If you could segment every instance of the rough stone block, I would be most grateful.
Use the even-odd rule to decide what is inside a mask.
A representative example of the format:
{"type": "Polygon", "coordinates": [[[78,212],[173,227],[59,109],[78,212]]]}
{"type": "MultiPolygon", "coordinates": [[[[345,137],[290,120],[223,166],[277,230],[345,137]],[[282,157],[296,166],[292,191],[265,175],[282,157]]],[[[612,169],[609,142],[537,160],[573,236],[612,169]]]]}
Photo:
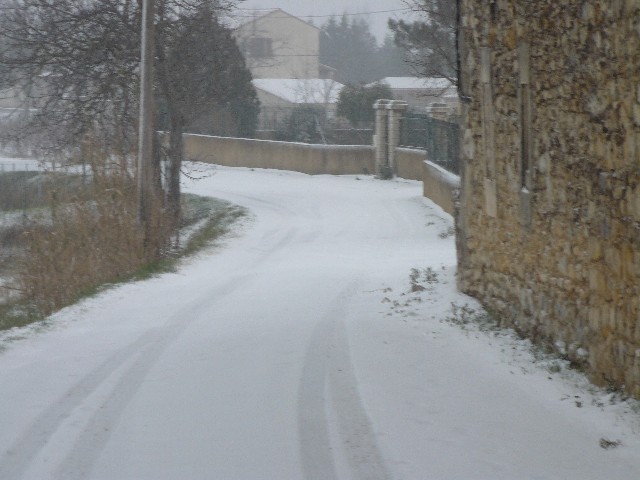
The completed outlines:
{"type": "Polygon", "coordinates": [[[620,252],[619,252],[617,247],[608,246],[604,250],[604,259],[605,263],[616,278],[622,276],[622,265],[620,252]]]}
{"type": "Polygon", "coordinates": [[[494,218],[497,217],[498,206],[497,205],[497,193],[495,181],[485,178],[484,183],[484,188],[485,210],[487,215],[494,218]]]}

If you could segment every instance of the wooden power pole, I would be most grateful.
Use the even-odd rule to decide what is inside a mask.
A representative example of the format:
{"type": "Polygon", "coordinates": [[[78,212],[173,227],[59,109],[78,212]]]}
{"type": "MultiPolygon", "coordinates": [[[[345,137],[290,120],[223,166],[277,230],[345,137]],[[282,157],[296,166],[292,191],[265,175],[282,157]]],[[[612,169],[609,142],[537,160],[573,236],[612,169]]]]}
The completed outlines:
{"type": "Polygon", "coordinates": [[[153,155],[153,76],[154,50],[154,0],[143,0],[141,43],[140,90],[139,132],[138,153],[138,184],[138,222],[145,230],[145,236],[148,231],[147,225],[153,205],[152,201],[154,192],[152,159],[153,155]]]}

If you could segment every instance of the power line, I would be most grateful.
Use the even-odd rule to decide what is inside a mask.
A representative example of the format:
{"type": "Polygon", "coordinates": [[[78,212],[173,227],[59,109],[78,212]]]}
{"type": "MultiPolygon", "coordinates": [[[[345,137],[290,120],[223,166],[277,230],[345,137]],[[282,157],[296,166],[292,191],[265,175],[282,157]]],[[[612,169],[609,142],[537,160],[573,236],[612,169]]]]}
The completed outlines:
{"type": "MultiPolygon", "coordinates": [[[[386,13],[405,12],[412,11],[412,8],[404,7],[406,8],[397,9],[373,11],[366,12],[344,13],[340,15],[333,14],[317,15],[295,15],[299,18],[323,18],[347,16],[354,16],[376,14],[386,13]]],[[[236,18],[256,18],[256,15],[232,14],[228,14],[229,17],[236,18]]],[[[250,11],[261,12],[266,11],[266,12],[278,10],[277,8],[269,9],[258,9],[244,8],[243,11],[250,11]]],[[[290,16],[280,16],[278,17],[271,17],[274,18],[290,18],[290,16]]]]}
{"type": "Polygon", "coordinates": [[[266,58],[275,57],[318,57],[321,55],[317,54],[274,54],[269,57],[266,58]]]}

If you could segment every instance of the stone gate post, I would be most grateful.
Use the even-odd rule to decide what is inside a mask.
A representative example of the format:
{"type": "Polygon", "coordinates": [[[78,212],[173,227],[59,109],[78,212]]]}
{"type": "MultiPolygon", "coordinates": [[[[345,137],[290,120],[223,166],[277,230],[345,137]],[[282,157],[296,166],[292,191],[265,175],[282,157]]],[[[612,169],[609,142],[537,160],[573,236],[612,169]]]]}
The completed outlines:
{"type": "Polygon", "coordinates": [[[408,107],[407,102],[398,100],[390,101],[386,106],[388,113],[388,134],[387,145],[388,151],[387,155],[388,161],[388,166],[391,177],[396,170],[395,160],[396,156],[396,149],[400,143],[401,137],[401,120],[408,107]]]}
{"type": "Polygon", "coordinates": [[[388,113],[387,106],[392,100],[380,99],[374,103],[373,107],[375,111],[375,133],[373,137],[373,144],[375,151],[376,175],[379,177],[385,177],[384,172],[388,170],[389,161],[388,156],[388,113]]]}

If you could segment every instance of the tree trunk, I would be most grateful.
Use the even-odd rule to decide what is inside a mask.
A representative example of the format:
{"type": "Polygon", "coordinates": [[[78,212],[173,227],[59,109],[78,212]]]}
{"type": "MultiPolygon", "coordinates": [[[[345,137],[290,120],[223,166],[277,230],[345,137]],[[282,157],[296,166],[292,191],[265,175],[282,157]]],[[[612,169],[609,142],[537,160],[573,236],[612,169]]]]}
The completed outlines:
{"type": "Polygon", "coordinates": [[[157,197],[163,200],[162,202],[164,206],[163,190],[162,167],[161,168],[162,160],[162,146],[160,137],[156,123],[154,121],[154,126],[152,150],[152,175],[154,187],[157,193],[157,197]]]}
{"type": "Polygon", "coordinates": [[[177,231],[180,225],[181,216],[180,201],[180,176],[183,153],[183,132],[184,126],[180,119],[171,118],[171,126],[169,134],[169,149],[168,153],[169,159],[169,163],[167,201],[171,224],[172,228],[177,231]]]}

